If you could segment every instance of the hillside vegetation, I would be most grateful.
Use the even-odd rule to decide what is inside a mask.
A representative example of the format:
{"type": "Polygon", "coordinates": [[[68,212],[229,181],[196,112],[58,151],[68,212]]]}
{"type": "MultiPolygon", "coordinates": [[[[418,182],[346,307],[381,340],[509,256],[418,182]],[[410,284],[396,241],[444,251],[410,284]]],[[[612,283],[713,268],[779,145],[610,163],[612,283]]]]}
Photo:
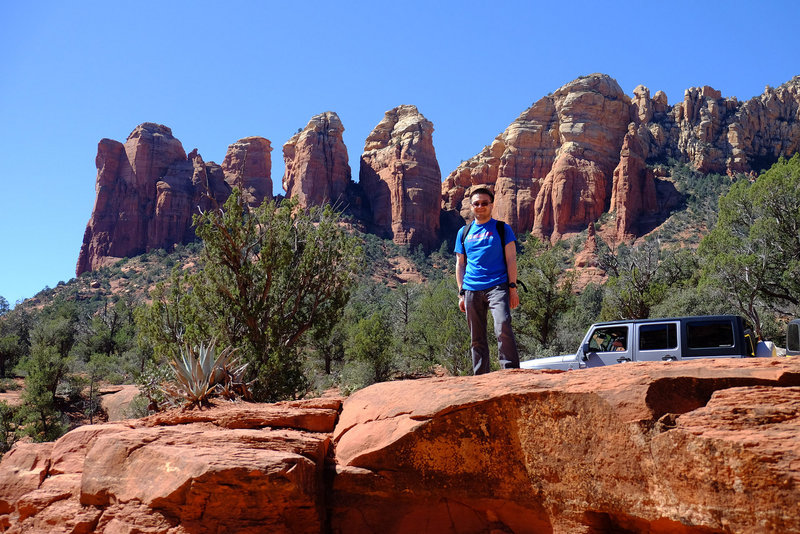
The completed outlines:
{"type": "MultiPolygon", "coordinates": [[[[0,447],[7,449],[16,439],[52,440],[82,418],[102,417],[97,408],[98,383],[138,383],[145,396],[131,416],[186,401],[187,391],[174,387],[176,360],[214,344],[236,350],[229,383],[242,385],[239,396],[264,400],[309,396],[337,386],[344,394],[372,383],[427,373],[470,374],[471,368],[466,322],[458,310],[451,242],[428,254],[351,230],[331,209],[304,211],[269,203],[249,213],[232,199],[221,216],[197,219],[200,241],[127,259],[44,290],[13,308],[0,296],[0,371],[8,388],[14,375],[26,378],[21,408],[0,404],[0,447]]],[[[515,315],[515,328],[524,358],[573,352],[587,326],[600,319],[727,313],[743,314],[763,338],[779,340],[786,318],[797,315],[800,292],[800,155],[777,163],[754,181],[702,174],[674,162],[661,169],[682,196],[674,212],[649,235],[632,245],[603,242],[603,227],[614,222],[609,215],[598,221],[599,263],[607,275],[607,283],[578,288],[572,259],[582,248],[586,233],[551,247],[526,236],[518,236],[520,277],[528,288],[515,315]]]]}

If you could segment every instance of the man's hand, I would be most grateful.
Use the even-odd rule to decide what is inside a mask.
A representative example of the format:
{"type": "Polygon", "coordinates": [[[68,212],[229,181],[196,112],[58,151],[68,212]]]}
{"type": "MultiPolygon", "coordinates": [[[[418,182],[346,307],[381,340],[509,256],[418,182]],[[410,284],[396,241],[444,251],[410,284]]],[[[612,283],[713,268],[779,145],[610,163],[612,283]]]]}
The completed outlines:
{"type": "Polygon", "coordinates": [[[511,310],[512,309],[516,309],[519,305],[520,301],[519,300],[519,296],[517,290],[517,288],[511,288],[509,289],[510,293],[510,297],[509,302],[511,310]]]}
{"type": "Polygon", "coordinates": [[[459,296],[459,308],[462,313],[466,313],[465,297],[463,296],[459,296]]]}

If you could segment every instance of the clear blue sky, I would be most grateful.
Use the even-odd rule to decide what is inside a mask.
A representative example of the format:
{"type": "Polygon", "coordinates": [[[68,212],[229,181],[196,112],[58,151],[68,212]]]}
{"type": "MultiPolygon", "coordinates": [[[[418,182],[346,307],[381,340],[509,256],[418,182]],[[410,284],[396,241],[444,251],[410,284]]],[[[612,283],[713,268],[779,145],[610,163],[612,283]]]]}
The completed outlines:
{"type": "Polygon", "coordinates": [[[84,230],[94,204],[97,142],[104,137],[124,141],[137,124],[150,121],[168,125],[187,151],[197,148],[206,161],[222,162],[228,144],[254,134],[272,140],[273,183],[280,194],[283,170],[282,145],[314,115],[331,109],[340,115],[355,180],[366,136],[391,107],[413,103],[435,125],[434,142],[443,176],[479,151],[533,102],[581,75],[600,71],[614,77],[629,96],[638,84],[667,92],[670,105],[682,99],[685,88],[709,85],[743,101],[762,93],[765,85],[778,86],[800,72],[798,56],[800,8],[796,0],[749,2],[687,2],[505,1],[304,2],[139,1],[131,3],[84,1],[0,2],[0,182],[2,186],[0,217],[0,294],[11,303],[73,277],[84,230]]]}

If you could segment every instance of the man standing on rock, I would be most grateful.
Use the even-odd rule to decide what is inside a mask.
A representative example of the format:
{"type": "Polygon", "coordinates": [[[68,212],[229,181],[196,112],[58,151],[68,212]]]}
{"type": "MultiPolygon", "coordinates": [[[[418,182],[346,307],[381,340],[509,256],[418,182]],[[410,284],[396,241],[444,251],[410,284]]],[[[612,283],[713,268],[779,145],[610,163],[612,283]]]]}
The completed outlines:
{"type": "Polygon", "coordinates": [[[474,220],[459,230],[455,244],[456,262],[456,278],[459,290],[459,309],[466,314],[471,336],[471,353],[475,375],[489,373],[490,367],[487,326],[487,311],[492,312],[498,345],[501,369],[519,368],[519,359],[515,337],[511,325],[510,310],[520,305],[516,286],[517,272],[515,236],[510,226],[492,218],[494,194],[486,188],[478,188],[471,192],[470,202],[474,220]]]}

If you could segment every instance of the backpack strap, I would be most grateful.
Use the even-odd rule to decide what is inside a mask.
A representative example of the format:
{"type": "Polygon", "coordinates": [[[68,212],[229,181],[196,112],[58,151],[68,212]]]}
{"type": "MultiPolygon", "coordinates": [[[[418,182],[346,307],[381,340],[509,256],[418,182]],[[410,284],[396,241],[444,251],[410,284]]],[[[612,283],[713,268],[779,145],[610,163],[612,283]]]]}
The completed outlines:
{"type": "Polygon", "coordinates": [[[465,260],[467,260],[467,253],[465,245],[465,241],[473,221],[470,221],[464,228],[464,229],[461,236],[461,240],[462,248],[464,251],[465,260]]]}
{"type": "Polygon", "coordinates": [[[496,229],[500,238],[501,249],[501,253],[503,258],[506,270],[506,274],[508,271],[508,264],[507,259],[505,253],[505,222],[498,220],[496,220],[496,229]]]}

